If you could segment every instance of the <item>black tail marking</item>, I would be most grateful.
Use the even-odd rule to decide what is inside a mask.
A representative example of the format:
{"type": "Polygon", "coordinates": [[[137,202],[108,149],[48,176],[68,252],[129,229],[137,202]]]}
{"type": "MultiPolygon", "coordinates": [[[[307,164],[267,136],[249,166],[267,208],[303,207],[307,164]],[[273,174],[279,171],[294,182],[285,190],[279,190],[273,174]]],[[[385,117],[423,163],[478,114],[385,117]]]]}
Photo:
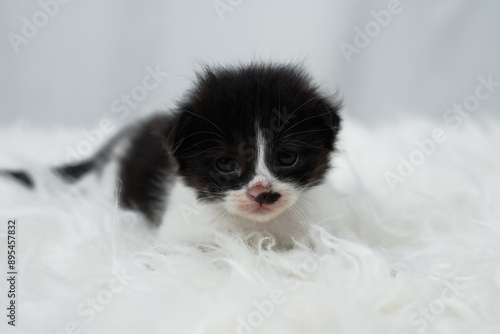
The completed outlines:
{"type": "Polygon", "coordinates": [[[30,189],[34,188],[34,183],[31,177],[26,172],[22,171],[14,170],[15,171],[7,170],[2,170],[1,172],[0,170],[0,175],[5,175],[17,181],[23,185],[30,189]]]}
{"type": "Polygon", "coordinates": [[[75,164],[70,165],[66,165],[53,168],[53,171],[67,181],[76,181],[96,167],[96,160],[88,160],[83,162],[75,164]]]}

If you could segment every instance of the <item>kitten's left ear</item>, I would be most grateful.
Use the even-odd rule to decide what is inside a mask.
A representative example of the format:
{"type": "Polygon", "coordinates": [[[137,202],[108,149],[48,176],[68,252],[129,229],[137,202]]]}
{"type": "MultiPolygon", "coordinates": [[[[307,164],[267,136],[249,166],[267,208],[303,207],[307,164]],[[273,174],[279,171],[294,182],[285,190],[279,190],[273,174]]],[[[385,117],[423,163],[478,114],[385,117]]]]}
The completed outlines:
{"type": "Polygon", "coordinates": [[[322,114],[323,120],[334,132],[335,136],[341,128],[342,119],[339,112],[342,106],[341,102],[340,102],[335,99],[330,100],[323,98],[317,102],[316,107],[320,109],[320,113],[322,114]]]}
{"type": "Polygon", "coordinates": [[[174,152],[178,147],[182,141],[184,137],[183,133],[189,121],[189,116],[185,113],[177,112],[173,112],[175,113],[164,115],[162,116],[155,125],[154,128],[153,133],[162,137],[167,148],[170,152],[174,152]]]}

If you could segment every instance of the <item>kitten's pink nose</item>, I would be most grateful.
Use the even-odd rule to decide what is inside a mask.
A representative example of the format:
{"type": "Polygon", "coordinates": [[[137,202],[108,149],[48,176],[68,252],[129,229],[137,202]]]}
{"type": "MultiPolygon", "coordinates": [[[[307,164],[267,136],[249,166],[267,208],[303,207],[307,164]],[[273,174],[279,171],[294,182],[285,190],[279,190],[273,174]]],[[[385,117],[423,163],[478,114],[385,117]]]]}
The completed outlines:
{"type": "Polygon", "coordinates": [[[271,188],[260,184],[255,186],[248,190],[248,195],[258,203],[261,205],[264,204],[271,204],[277,201],[281,196],[281,194],[275,192],[271,192],[271,188]]]}
{"type": "Polygon", "coordinates": [[[251,197],[256,198],[260,195],[263,194],[268,193],[272,190],[268,187],[260,184],[258,185],[257,185],[248,190],[248,193],[251,197]]]}

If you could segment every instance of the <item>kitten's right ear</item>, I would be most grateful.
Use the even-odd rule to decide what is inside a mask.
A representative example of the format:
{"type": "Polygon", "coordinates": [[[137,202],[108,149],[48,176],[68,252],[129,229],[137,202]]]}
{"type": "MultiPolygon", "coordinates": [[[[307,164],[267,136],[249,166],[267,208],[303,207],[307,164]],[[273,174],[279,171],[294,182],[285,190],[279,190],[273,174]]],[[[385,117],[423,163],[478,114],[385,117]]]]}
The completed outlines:
{"type": "Polygon", "coordinates": [[[186,113],[180,113],[179,112],[161,116],[156,123],[153,130],[153,133],[162,137],[167,148],[171,152],[175,152],[178,148],[182,142],[183,138],[185,137],[184,132],[186,128],[189,121],[189,115],[186,115],[186,113]]]}

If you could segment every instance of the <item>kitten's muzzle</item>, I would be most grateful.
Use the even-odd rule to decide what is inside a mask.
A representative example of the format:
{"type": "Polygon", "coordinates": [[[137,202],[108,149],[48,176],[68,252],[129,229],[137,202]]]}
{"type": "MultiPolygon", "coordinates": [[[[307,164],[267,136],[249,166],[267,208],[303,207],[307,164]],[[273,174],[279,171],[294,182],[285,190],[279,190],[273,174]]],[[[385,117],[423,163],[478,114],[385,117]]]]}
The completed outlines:
{"type": "Polygon", "coordinates": [[[281,196],[281,194],[276,192],[272,192],[272,191],[269,187],[260,185],[257,185],[248,190],[248,196],[252,199],[253,199],[258,203],[261,205],[266,204],[271,204],[277,201],[281,196]]]}

